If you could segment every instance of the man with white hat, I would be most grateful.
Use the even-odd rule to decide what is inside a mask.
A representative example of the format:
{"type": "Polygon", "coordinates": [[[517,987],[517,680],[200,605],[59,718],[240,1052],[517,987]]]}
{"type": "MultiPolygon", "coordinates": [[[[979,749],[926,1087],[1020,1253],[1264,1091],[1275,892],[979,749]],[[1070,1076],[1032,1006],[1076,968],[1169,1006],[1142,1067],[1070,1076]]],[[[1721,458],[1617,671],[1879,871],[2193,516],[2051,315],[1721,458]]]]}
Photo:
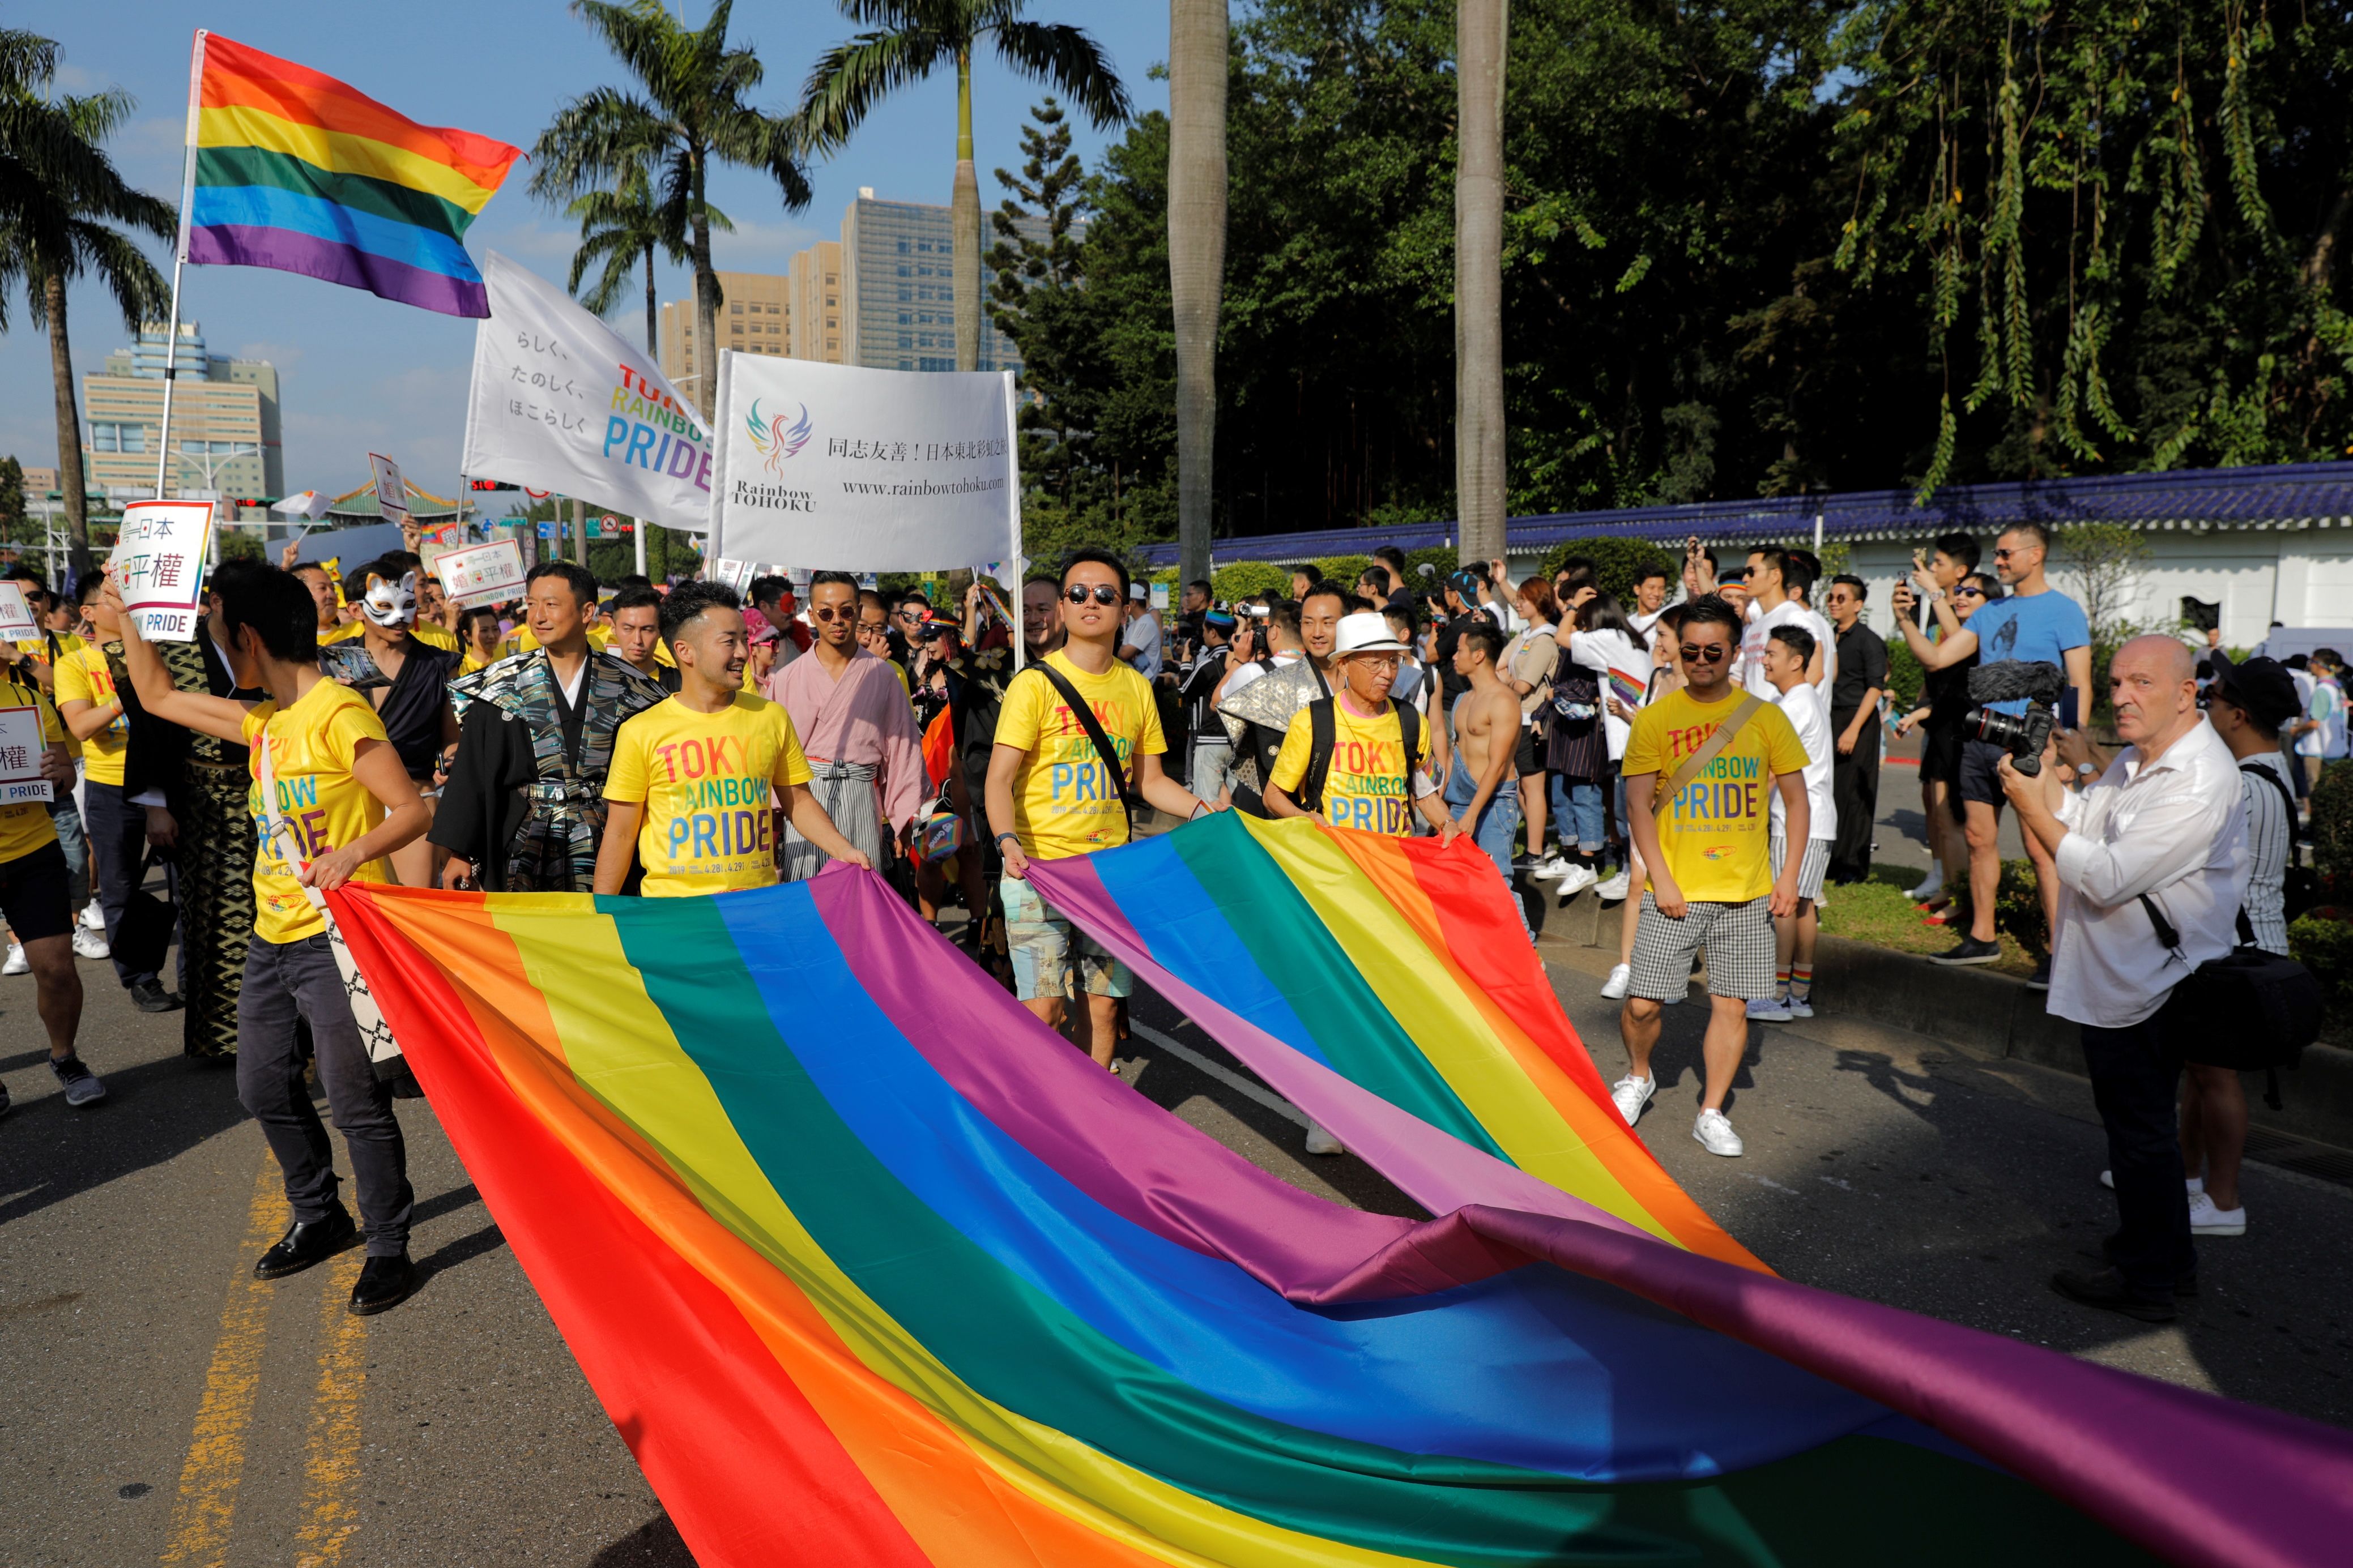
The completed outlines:
{"type": "Polygon", "coordinates": [[[1461,831],[1427,772],[1430,741],[1418,710],[1389,697],[1406,647],[1379,613],[1362,612],[1340,618],[1333,663],[1340,679],[1332,696],[1311,703],[1292,719],[1264,795],[1270,814],[1278,818],[1317,815],[1335,826],[1350,826],[1389,836],[1410,837],[1417,809],[1444,844],[1461,831]]]}

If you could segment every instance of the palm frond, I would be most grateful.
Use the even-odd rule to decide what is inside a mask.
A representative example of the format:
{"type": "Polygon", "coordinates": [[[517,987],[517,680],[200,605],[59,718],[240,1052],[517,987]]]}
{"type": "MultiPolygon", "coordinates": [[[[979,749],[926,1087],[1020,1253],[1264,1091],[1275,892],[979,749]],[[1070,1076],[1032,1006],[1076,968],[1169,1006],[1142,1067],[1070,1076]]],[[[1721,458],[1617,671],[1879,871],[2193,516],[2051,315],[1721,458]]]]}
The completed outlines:
{"type": "Polygon", "coordinates": [[[77,217],[69,223],[71,265],[68,276],[93,274],[120,307],[126,326],[135,332],[142,322],[162,318],[170,307],[167,279],[130,237],[104,223],[77,217]]]}
{"type": "Polygon", "coordinates": [[[569,199],[593,186],[614,184],[634,165],[669,156],[681,141],[671,124],[653,105],[615,88],[600,86],[565,104],[533,144],[534,168],[529,188],[533,195],[549,202],[569,199]]]}
{"type": "Polygon", "coordinates": [[[1013,69],[1057,87],[1086,113],[1099,131],[1131,119],[1133,104],[1108,56],[1085,30],[1072,26],[1008,20],[997,24],[992,30],[1000,58],[1013,69]]]}
{"type": "Polygon", "coordinates": [[[954,60],[955,40],[944,32],[920,26],[902,31],[866,33],[836,46],[818,58],[804,88],[797,119],[810,152],[828,154],[841,148],[878,101],[893,91],[926,78],[932,70],[954,60]]]}

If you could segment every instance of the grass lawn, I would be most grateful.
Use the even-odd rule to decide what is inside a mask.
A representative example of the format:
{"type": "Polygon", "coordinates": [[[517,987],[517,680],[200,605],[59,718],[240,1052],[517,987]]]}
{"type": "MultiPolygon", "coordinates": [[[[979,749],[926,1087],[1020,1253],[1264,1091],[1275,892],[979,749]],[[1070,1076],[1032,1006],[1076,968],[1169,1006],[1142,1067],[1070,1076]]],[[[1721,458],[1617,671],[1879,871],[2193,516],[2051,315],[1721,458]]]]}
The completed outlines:
{"type": "MultiPolygon", "coordinates": [[[[1873,865],[1871,879],[1861,884],[1825,888],[1826,902],[1820,911],[1820,931],[1828,934],[1905,952],[1931,954],[1950,949],[1968,933],[1965,925],[1930,925],[1905,894],[1922,877],[1920,869],[1882,863],[1873,865]]],[[[1990,968],[2022,976],[2031,974],[2034,963],[2008,936],[2000,936],[2003,957],[1990,968]]]]}

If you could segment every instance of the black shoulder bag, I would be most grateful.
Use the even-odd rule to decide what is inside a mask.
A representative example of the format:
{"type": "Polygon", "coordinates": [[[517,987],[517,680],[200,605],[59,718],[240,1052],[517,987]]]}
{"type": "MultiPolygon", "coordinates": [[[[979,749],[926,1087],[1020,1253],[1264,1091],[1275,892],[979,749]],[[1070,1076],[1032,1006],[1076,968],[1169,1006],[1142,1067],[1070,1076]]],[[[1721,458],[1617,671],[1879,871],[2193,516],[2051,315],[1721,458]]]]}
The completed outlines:
{"type": "Polygon", "coordinates": [[[2276,771],[2257,763],[2242,763],[2238,769],[2242,775],[2257,777],[2269,784],[2281,796],[2290,842],[2283,879],[2283,920],[2291,922],[2322,901],[2316,872],[2300,863],[2300,850],[2303,836],[2292,791],[2276,771]]]}
{"type": "MultiPolygon", "coordinates": [[[[2160,1012],[2186,1060],[2241,1071],[2267,1071],[2266,1104],[2281,1107],[2275,1069],[2298,1066],[2302,1049],[2318,1037],[2324,996],[2319,982],[2301,963],[2255,946],[2252,928],[2242,908],[2238,913],[2238,947],[2183,975],[2160,1012]]],[[[2139,898],[2160,943],[2186,965],[2177,931],[2148,894],[2139,898]]]]}
{"type": "MultiPolygon", "coordinates": [[[[1322,811],[1324,793],[1336,745],[1336,697],[1326,697],[1310,705],[1311,732],[1310,756],[1294,804],[1310,813],[1322,811]]],[[[1410,820],[1413,801],[1412,776],[1420,744],[1420,713],[1412,705],[1389,699],[1390,709],[1398,715],[1404,754],[1404,783],[1402,794],[1410,820]]]]}
{"type": "Polygon", "coordinates": [[[1048,679],[1081,722],[1106,771],[1127,821],[1130,835],[1133,838],[1134,806],[1129,793],[1125,771],[1119,761],[1117,753],[1089,705],[1065,677],[1042,660],[1029,667],[1048,679]]]}

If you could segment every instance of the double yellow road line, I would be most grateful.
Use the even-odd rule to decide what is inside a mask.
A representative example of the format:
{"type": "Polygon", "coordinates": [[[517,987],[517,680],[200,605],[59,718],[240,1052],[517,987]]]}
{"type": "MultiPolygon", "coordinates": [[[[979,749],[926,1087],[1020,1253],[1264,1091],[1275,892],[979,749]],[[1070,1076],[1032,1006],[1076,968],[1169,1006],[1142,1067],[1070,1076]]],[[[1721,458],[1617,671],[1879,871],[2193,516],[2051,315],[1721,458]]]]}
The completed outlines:
{"type": "MultiPolygon", "coordinates": [[[[280,1284],[253,1279],[252,1259],[280,1237],[290,1219],[279,1165],[265,1152],[253,1191],[245,1241],[237,1257],[173,1509],[167,1542],[159,1562],[169,1568],[222,1568],[229,1551],[253,1411],[259,1392],[269,1308],[280,1284]]],[[[317,1378],[307,1428],[304,1491],[295,1541],[297,1568],[332,1568],[359,1518],[353,1496],[359,1475],[360,1413],[365,1381],[365,1321],[347,1312],[344,1305],[364,1261],[356,1247],[333,1259],[321,1300],[317,1378]]]]}

